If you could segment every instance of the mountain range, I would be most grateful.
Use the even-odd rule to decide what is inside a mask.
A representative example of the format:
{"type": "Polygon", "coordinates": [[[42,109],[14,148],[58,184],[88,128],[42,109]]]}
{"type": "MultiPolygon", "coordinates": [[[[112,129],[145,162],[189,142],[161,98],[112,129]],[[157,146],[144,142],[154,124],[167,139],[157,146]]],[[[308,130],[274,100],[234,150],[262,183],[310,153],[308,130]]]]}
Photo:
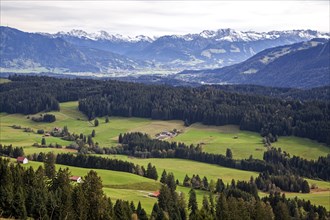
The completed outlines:
{"type": "Polygon", "coordinates": [[[47,71],[59,70],[69,72],[94,72],[111,73],[115,71],[128,71],[163,70],[174,72],[186,69],[195,69],[216,68],[230,65],[244,61],[264,49],[309,40],[316,37],[329,38],[329,34],[308,30],[276,31],[261,33],[250,31],[244,32],[231,29],[221,29],[214,31],[207,30],[198,34],[172,35],[156,37],[139,36],[133,37],[118,35],[112,35],[104,31],[93,33],[87,33],[81,30],[73,30],[69,32],[59,32],[55,34],[39,33],[28,33],[12,28],[0,26],[1,36],[0,44],[2,53],[1,67],[16,69],[24,68],[47,71]]]}
{"type": "MultiPolygon", "coordinates": [[[[104,31],[93,33],[88,33],[82,30],[75,30],[53,34],[45,33],[28,33],[13,28],[1,26],[0,31],[0,64],[1,72],[57,73],[102,76],[132,76],[136,78],[142,74],[144,79],[148,79],[148,73],[167,72],[165,81],[178,81],[191,83],[242,84],[252,84],[287,87],[310,87],[326,85],[329,80],[329,45],[328,41],[330,34],[309,30],[273,31],[269,32],[239,31],[231,29],[220,29],[216,31],[206,30],[196,34],[176,35],[171,35],[152,37],[141,35],[133,37],[116,34],[110,34],[104,31]]],[[[161,75],[160,80],[165,79],[161,75]]]]}
{"type": "Polygon", "coordinates": [[[330,44],[329,40],[316,38],[309,41],[267,49],[238,64],[216,69],[206,69],[197,71],[191,70],[182,71],[174,79],[192,82],[197,82],[207,84],[250,84],[267,86],[282,87],[307,88],[321,86],[326,86],[330,84],[330,44]]]}

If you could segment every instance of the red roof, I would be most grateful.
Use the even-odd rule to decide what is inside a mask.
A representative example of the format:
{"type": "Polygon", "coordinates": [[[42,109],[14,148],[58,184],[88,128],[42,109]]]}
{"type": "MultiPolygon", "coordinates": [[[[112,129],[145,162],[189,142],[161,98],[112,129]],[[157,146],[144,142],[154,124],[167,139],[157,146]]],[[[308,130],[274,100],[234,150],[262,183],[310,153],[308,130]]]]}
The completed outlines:
{"type": "Polygon", "coordinates": [[[23,162],[25,158],[26,157],[17,157],[17,161],[19,162],[23,162]]]}
{"type": "Polygon", "coordinates": [[[158,191],[155,192],[154,193],[153,191],[152,196],[157,197],[160,195],[160,192],[158,191]]]}
{"type": "Polygon", "coordinates": [[[82,177],[79,176],[71,176],[69,179],[73,181],[76,181],[80,178],[82,177]]]}

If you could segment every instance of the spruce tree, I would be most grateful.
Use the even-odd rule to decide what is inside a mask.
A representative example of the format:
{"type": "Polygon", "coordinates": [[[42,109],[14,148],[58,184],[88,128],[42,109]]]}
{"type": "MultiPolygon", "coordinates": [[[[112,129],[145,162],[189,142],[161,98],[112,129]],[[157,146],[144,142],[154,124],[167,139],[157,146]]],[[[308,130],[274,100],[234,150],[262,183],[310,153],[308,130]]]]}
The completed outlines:
{"type": "Polygon", "coordinates": [[[165,169],[164,169],[161,176],[160,182],[164,184],[166,184],[167,174],[165,169]]]}
{"type": "Polygon", "coordinates": [[[54,178],[56,174],[56,170],[55,165],[56,157],[54,153],[52,152],[50,152],[46,154],[46,157],[44,163],[45,173],[48,178],[52,179],[54,178]]]}
{"type": "Polygon", "coordinates": [[[230,159],[234,158],[233,157],[233,155],[231,149],[227,148],[226,153],[226,157],[230,159]]]}
{"type": "Polygon", "coordinates": [[[227,200],[224,194],[222,193],[221,193],[218,199],[216,206],[216,218],[219,219],[224,220],[228,220],[229,218],[229,208],[227,202],[227,200]]]}
{"type": "Polygon", "coordinates": [[[196,193],[194,189],[191,189],[189,192],[189,196],[188,209],[191,211],[190,215],[192,215],[196,214],[197,210],[198,210],[198,206],[196,197],[196,193]]]}

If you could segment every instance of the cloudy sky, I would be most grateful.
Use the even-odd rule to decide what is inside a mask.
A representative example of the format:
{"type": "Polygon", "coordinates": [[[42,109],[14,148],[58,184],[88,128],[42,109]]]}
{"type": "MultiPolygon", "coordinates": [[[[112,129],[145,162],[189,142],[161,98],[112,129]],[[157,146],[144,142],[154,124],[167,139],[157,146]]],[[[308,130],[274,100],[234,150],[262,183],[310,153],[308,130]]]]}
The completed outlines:
{"type": "Polygon", "coordinates": [[[269,31],[274,30],[310,29],[329,32],[329,12],[330,8],[329,1],[253,1],[39,1],[17,1],[1,0],[1,25],[8,26],[31,32],[45,32],[54,33],[60,31],[69,31],[73,29],[82,29],[88,32],[94,32],[100,30],[104,30],[110,33],[117,33],[127,35],[137,35],[142,34],[152,36],[156,36],[168,34],[175,34],[198,33],[207,29],[215,30],[222,28],[231,28],[239,30],[269,31]]]}

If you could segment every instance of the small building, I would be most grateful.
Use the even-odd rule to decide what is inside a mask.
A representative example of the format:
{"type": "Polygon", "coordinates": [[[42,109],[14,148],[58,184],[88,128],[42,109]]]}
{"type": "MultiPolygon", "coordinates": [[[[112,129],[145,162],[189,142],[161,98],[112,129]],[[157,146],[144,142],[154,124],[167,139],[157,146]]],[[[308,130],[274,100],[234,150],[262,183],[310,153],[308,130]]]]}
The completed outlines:
{"type": "Polygon", "coordinates": [[[58,132],[61,133],[62,131],[63,130],[59,127],[55,127],[53,130],[54,132],[58,132]]]}
{"type": "Polygon", "coordinates": [[[158,191],[156,191],[152,193],[149,193],[149,196],[152,197],[158,198],[160,194],[160,192],[158,191]]]}
{"type": "Polygon", "coordinates": [[[81,183],[82,181],[81,177],[79,176],[71,176],[69,179],[74,182],[81,183]]]}
{"type": "Polygon", "coordinates": [[[17,157],[17,163],[27,164],[28,163],[28,159],[25,157],[17,157]]]}

